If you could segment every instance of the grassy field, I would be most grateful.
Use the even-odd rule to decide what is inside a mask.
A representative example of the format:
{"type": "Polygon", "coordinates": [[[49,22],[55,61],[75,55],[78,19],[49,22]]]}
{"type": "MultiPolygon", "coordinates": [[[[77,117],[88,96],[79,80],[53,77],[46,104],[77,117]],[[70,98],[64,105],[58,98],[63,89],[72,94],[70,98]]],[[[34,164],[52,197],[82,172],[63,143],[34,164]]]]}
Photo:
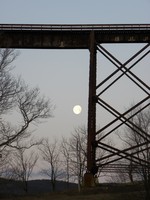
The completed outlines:
{"type": "Polygon", "coordinates": [[[53,193],[47,194],[41,196],[37,196],[13,197],[2,198],[1,200],[144,200],[144,196],[142,192],[134,192],[126,193],[128,192],[122,193],[110,193],[104,192],[106,193],[92,194],[80,194],[76,193],[72,192],[74,193],[61,193],[57,194],[53,193]]]}
{"type": "Polygon", "coordinates": [[[0,197],[1,200],[142,200],[146,199],[144,197],[143,186],[140,184],[109,184],[107,185],[101,184],[97,187],[91,188],[84,188],[80,193],[75,189],[65,192],[57,192],[53,193],[53,192],[45,194],[38,194],[22,196],[12,196],[8,197],[8,193],[6,198],[6,195],[5,198],[1,196],[0,197]]]}

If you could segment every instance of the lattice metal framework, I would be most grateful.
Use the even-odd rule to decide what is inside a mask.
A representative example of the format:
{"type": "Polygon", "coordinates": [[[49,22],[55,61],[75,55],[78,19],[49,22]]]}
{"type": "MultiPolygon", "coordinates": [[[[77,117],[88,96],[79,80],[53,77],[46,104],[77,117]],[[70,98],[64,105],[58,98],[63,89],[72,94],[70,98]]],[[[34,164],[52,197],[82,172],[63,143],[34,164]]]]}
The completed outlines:
{"type": "MultiPolygon", "coordinates": [[[[91,33],[90,58],[91,57],[90,63],[91,69],[90,67],[89,100],[88,137],[88,173],[95,175],[100,167],[103,172],[115,172],[121,168],[123,173],[127,172],[129,165],[125,164],[114,164],[117,162],[125,159],[134,166],[139,167],[140,170],[144,166],[148,171],[150,168],[150,161],[146,159],[138,157],[139,153],[150,149],[150,134],[134,123],[133,124],[132,118],[139,113],[150,106],[150,87],[140,78],[135,74],[132,70],[137,64],[147,56],[148,58],[150,51],[150,43],[146,44],[138,51],[131,57],[123,63],[118,59],[114,56],[105,48],[95,40],[94,33],[91,33]],[[108,103],[102,98],[102,94],[104,93],[124,76],[125,76],[141,90],[143,91],[144,95],[143,99],[130,108],[126,112],[121,113],[108,103]],[[120,149],[104,142],[106,138],[123,125],[125,125],[134,131],[138,135],[144,140],[140,143],[129,148],[120,149]],[[96,56],[97,52],[101,54],[117,68],[112,73],[99,83],[97,85],[96,80],[97,67],[96,64],[96,56]],[[98,130],[96,130],[96,104],[102,107],[115,117],[114,119],[98,130]],[[105,150],[107,153],[107,155],[101,158],[97,158],[96,151],[99,148],[105,150]],[[108,86],[103,87],[104,83],[108,86]]],[[[149,61],[150,63],[150,56],[149,61]]]]}
{"type": "MultiPolygon", "coordinates": [[[[150,162],[136,156],[139,151],[138,148],[150,143],[150,135],[139,127],[134,124],[131,119],[140,112],[146,108],[148,108],[150,104],[149,97],[150,99],[150,87],[146,84],[144,80],[140,79],[132,70],[140,61],[149,56],[150,50],[150,24],[99,24],[91,25],[85,24],[63,25],[25,24],[0,24],[0,48],[10,48],[57,49],[89,49],[90,53],[89,85],[88,123],[88,137],[87,160],[87,172],[85,175],[85,180],[87,185],[92,185],[93,179],[99,168],[111,171],[121,168],[128,169],[125,164],[118,166],[115,162],[125,158],[137,166],[141,165],[146,166],[149,170],[150,162]],[[103,94],[124,76],[128,78],[142,90],[145,95],[144,98],[135,105],[126,111],[121,113],[109,103],[105,101],[102,97],[103,94]],[[121,149],[112,146],[104,142],[104,139],[111,135],[115,130],[124,125],[125,125],[135,131],[137,135],[144,139],[143,142],[138,145],[133,146],[129,148],[121,149]],[[101,44],[105,43],[109,44],[111,43],[115,44],[122,43],[146,43],[141,49],[125,62],[123,63],[113,55],[101,44]],[[102,55],[116,67],[116,70],[114,71],[98,84],[96,80],[97,74],[97,56],[98,52],[102,55]],[[108,111],[115,118],[99,130],[96,130],[97,117],[96,115],[97,105],[108,111]],[[109,153],[101,158],[97,158],[96,154],[98,147],[109,153]],[[106,82],[108,82],[108,86],[103,87],[106,82]],[[134,115],[128,115],[133,111],[134,115]],[[106,133],[102,137],[102,132],[106,133]],[[140,106],[139,110],[135,109],[140,106]]],[[[145,150],[144,147],[141,151],[147,150],[150,148],[149,144],[145,150]]]]}

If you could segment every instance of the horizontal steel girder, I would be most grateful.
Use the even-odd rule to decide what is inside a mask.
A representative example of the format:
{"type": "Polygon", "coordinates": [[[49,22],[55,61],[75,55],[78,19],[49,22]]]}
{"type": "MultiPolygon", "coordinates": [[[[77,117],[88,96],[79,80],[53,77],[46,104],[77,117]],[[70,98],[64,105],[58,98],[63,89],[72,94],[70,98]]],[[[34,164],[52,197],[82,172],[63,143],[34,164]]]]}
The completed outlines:
{"type": "Polygon", "coordinates": [[[150,43],[150,24],[131,24],[125,25],[121,24],[115,25],[79,25],[57,25],[19,24],[0,24],[0,48],[20,48],[51,49],[88,49],[90,44],[90,35],[91,31],[94,31],[95,39],[97,43],[150,43]]]}

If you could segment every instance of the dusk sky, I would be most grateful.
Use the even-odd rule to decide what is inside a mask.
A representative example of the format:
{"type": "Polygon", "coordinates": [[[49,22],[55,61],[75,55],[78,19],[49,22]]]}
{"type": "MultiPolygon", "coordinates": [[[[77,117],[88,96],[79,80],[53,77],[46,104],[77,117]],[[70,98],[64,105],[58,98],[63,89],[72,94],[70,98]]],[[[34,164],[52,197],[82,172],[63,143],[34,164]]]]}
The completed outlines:
{"type": "MultiPolygon", "coordinates": [[[[89,67],[89,50],[20,50],[20,55],[14,63],[15,67],[14,72],[17,75],[21,75],[24,80],[31,86],[38,86],[40,89],[42,94],[49,97],[56,106],[54,113],[54,117],[37,127],[36,133],[40,136],[56,137],[65,136],[69,136],[78,126],[87,125],[88,85],[89,67]],[[80,115],[75,115],[72,110],[74,105],[78,104],[82,106],[82,111],[80,115]]],[[[124,1],[120,0],[42,0],[0,0],[0,23],[17,24],[135,24],[150,23],[150,0],[128,0],[124,1]]],[[[134,102],[140,99],[142,95],[134,85],[129,86],[128,80],[122,79],[117,88],[113,88],[110,92],[106,94],[106,99],[122,112],[134,102]]],[[[125,61],[144,45],[139,44],[137,45],[103,45],[110,50],[120,61],[125,61]]],[[[102,80],[116,68],[112,66],[109,67],[108,61],[106,60],[98,53],[98,81],[102,80]]],[[[144,79],[147,84],[149,84],[150,69],[148,66],[149,56],[143,62],[139,64],[135,73],[140,74],[140,77],[144,79]]],[[[99,125],[109,119],[102,110],[98,109],[99,125]]]]}

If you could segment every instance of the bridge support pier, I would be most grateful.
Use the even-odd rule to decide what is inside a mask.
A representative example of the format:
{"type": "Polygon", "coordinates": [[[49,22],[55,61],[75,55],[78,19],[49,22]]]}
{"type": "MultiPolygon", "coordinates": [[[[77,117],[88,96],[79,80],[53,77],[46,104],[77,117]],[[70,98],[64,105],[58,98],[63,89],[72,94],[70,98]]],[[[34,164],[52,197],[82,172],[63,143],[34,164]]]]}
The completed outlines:
{"type": "Polygon", "coordinates": [[[85,188],[90,187],[94,187],[95,185],[95,179],[92,173],[88,173],[88,172],[84,174],[84,187],[87,187],[85,188]]]}
{"type": "Polygon", "coordinates": [[[90,43],[89,48],[90,54],[90,58],[89,77],[89,90],[88,109],[88,132],[87,151],[87,171],[85,174],[84,179],[84,183],[85,187],[95,186],[94,175],[98,172],[94,169],[96,169],[95,157],[96,151],[95,145],[96,129],[96,49],[95,36],[94,31],[91,31],[90,38],[90,43]]]}

